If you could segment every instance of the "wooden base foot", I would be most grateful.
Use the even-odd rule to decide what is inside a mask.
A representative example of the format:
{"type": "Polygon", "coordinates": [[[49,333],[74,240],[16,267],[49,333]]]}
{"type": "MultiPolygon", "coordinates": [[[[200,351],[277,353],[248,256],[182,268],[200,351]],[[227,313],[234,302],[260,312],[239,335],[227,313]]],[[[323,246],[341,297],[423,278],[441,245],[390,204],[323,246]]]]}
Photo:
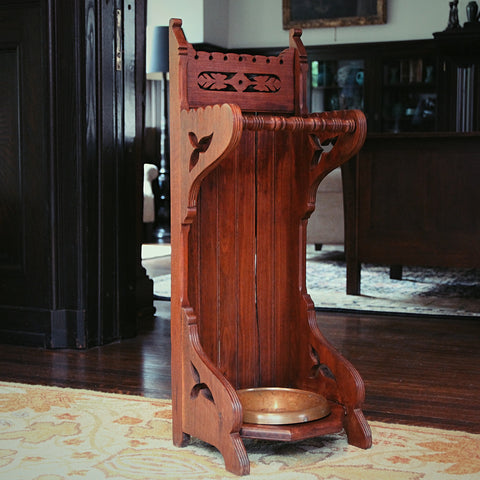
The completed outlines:
{"type": "Polygon", "coordinates": [[[359,409],[355,409],[353,410],[347,410],[347,414],[344,420],[344,428],[347,435],[348,443],[354,446],[364,449],[370,448],[372,444],[372,435],[371,430],[361,410],[359,409]]]}
{"type": "Polygon", "coordinates": [[[181,432],[177,435],[174,428],[173,435],[173,442],[175,446],[180,447],[182,448],[187,446],[190,442],[190,435],[181,432]]]}
{"type": "Polygon", "coordinates": [[[221,453],[224,459],[226,470],[237,475],[248,475],[250,472],[250,464],[247,453],[242,440],[239,434],[237,433],[230,435],[229,441],[225,441],[222,446],[221,453]]]}

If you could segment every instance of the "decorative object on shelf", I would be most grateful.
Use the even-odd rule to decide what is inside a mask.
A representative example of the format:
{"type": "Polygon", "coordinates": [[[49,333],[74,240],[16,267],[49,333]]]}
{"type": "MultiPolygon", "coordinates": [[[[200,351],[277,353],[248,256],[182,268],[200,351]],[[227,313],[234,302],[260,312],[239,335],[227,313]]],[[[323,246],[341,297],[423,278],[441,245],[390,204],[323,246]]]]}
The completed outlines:
{"type": "Polygon", "coordinates": [[[427,65],[425,69],[426,72],[425,77],[425,83],[429,84],[434,82],[434,66],[432,65],[427,65]]]}
{"type": "Polygon", "coordinates": [[[353,60],[329,61],[319,61],[315,60],[311,62],[311,112],[318,112],[326,110],[351,109],[358,109],[362,110],[364,105],[364,62],[360,60],[351,59],[353,60]]]}
{"type": "Polygon", "coordinates": [[[358,70],[355,77],[356,81],[356,82],[359,86],[363,86],[364,82],[364,70],[358,70]]]}
{"type": "Polygon", "coordinates": [[[470,1],[467,5],[466,7],[466,11],[467,21],[472,23],[478,21],[478,5],[476,1],[470,1]]]}
{"type": "Polygon", "coordinates": [[[448,23],[446,30],[454,30],[460,28],[461,28],[459,23],[458,12],[458,0],[454,0],[449,2],[450,9],[448,23]]]}
{"type": "Polygon", "coordinates": [[[392,65],[389,70],[389,83],[392,85],[399,83],[400,79],[400,66],[398,65],[392,65]]]}
{"type": "Polygon", "coordinates": [[[332,27],[358,25],[381,24],[386,23],[386,0],[372,0],[367,2],[360,0],[352,0],[348,1],[342,0],[283,0],[283,29],[298,28],[309,28],[332,27]]]}
{"type": "Polygon", "coordinates": [[[339,96],[336,94],[332,94],[330,98],[329,109],[330,110],[332,111],[337,110],[340,108],[340,103],[339,96]]]}
{"type": "Polygon", "coordinates": [[[476,32],[480,31],[480,20],[479,7],[476,1],[471,1],[466,5],[466,10],[467,22],[464,23],[464,28],[469,31],[476,31],[476,32]]]}
{"type": "Polygon", "coordinates": [[[332,95],[330,100],[331,104],[331,110],[340,109],[361,109],[363,106],[363,77],[364,73],[363,66],[363,62],[355,60],[339,61],[335,77],[336,83],[338,87],[338,93],[332,95]],[[334,98],[335,96],[338,100],[338,104],[334,103],[337,101],[334,98]]]}
{"type": "Polygon", "coordinates": [[[401,120],[404,108],[402,104],[398,102],[393,105],[392,110],[392,115],[394,120],[394,124],[393,128],[392,133],[399,133],[400,131],[400,120],[401,120]]]}
{"type": "Polygon", "coordinates": [[[478,63],[478,53],[480,50],[480,21],[465,22],[463,28],[455,28],[432,33],[436,43],[443,55],[447,56],[452,61],[460,67],[468,67],[478,63]]]}
{"type": "Polygon", "coordinates": [[[306,288],[306,239],[308,219],[314,209],[317,188],[326,175],[357,154],[366,137],[366,116],[359,110],[309,113],[306,102],[307,56],[298,29],[291,29],[289,47],[277,56],[269,56],[199,51],[186,41],[179,19],[170,21],[170,101],[172,177],[172,260],[171,309],[173,443],[180,447],[187,446],[192,435],[214,446],[222,453],[227,471],[240,475],[249,474],[250,464],[243,438],[284,441],[308,439],[345,430],[350,444],[365,449],[372,445],[371,431],[362,411],[365,392],[363,382],[358,372],[322,335],[316,322],[315,308],[306,288]],[[264,387],[288,388],[287,403],[292,402],[292,396],[315,394],[326,399],[314,404],[327,406],[316,412],[318,419],[278,425],[255,422],[245,416],[239,390],[264,387]],[[276,89],[203,89],[199,82],[206,72],[223,72],[247,79],[260,75],[276,75],[276,89]]]}

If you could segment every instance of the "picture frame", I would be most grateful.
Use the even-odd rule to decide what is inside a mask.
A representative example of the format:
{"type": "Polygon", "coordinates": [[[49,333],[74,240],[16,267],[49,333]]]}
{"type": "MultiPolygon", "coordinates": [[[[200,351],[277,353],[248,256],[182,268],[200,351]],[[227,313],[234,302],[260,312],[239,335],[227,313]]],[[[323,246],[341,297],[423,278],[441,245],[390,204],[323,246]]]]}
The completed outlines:
{"type": "Polygon", "coordinates": [[[283,29],[298,28],[317,28],[362,25],[382,24],[386,23],[386,6],[387,0],[282,0],[283,4],[283,29]]]}

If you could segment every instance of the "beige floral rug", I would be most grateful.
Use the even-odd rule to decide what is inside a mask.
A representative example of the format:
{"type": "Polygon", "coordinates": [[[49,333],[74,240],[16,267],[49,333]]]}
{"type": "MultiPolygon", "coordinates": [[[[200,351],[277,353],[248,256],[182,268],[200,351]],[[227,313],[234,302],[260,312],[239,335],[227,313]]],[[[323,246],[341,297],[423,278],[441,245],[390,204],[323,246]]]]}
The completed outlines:
{"type": "MultiPolygon", "coordinates": [[[[0,480],[44,480],[111,479],[174,480],[239,478],[225,471],[221,455],[212,447],[195,439],[187,448],[177,449],[171,443],[171,409],[169,401],[81,390],[55,388],[0,382],[0,480]]],[[[285,443],[261,441],[247,441],[246,446],[251,463],[250,480],[260,479],[401,480],[440,479],[471,480],[480,478],[480,435],[449,431],[371,422],[374,443],[370,450],[362,450],[348,445],[344,434],[331,435],[308,441],[285,443]]]]}

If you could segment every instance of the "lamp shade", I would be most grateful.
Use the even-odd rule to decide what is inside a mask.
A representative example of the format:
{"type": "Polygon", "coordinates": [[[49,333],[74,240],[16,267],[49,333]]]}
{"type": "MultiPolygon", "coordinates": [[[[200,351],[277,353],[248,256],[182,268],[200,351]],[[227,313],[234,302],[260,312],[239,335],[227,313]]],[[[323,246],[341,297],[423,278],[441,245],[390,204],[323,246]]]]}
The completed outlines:
{"type": "Polygon", "coordinates": [[[153,32],[149,60],[147,64],[147,74],[164,72],[168,72],[169,68],[169,26],[155,26],[153,32]]]}

